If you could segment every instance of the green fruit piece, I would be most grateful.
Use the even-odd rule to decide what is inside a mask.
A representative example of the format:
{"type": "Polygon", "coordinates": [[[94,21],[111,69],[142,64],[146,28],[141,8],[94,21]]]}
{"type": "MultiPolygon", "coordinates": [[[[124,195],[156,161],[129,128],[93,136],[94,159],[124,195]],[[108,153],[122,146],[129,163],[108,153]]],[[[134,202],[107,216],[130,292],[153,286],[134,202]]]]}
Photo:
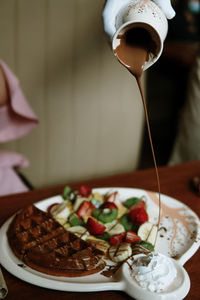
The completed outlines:
{"type": "Polygon", "coordinates": [[[97,209],[93,210],[92,215],[98,220],[103,223],[109,223],[116,219],[118,215],[118,210],[116,209],[112,209],[107,208],[103,209],[97,209]]]}
{"type": "Polygon", "coordinates": [[[120,222],[124,227],[125,231],[132,230],[132,225],[133,225],[129,218],[129,214],[125,214],[121,217],[120,222]]]}
{"type": "Polygon", "coordinates": [[[69,222],[71,226],[84,226],[84,223],[82,219],[80,218],[74,213],[75,214],[72,214],[69,218],[69,222]]]}
{"type": "Polygon", "coordinates": [[[125,230],[126,231],[130,230],[136,233],[138,229],[138,225],[132,222],[129,217],[129,216],[128,212],[127,214],[125,214],[121,217],[120,222],[123,226],[125,230]]]}
{"type": "Polygon", "coordinates": [[[141,200],[142,199],[135,197],[131,197],[133,198],[129,198],[122,204],[126,207],[129,208],[134,205],[140,202],[141,200]]]}
{"type": "Polygon", "coordinates": [[[98,218],[101,213],[101,209],[97,208],[92,211],[92,216],[96,218],[97,220],[98,218]]]}
{"type": "Polygon", "coordinates": [[[109,223],[116,219],[117,219],[118,214],[118,210],[116,209],[112,209],[107,208],[103,209],[103,210],[99,217],[99,220],[104,223],[109,223]]]}
{"type": "Polygon", "coordinates": [[[106,232],[105,232],[102,234],[97,236],[98,238],[103,240],[108,241],[110,240],[110,235],[106,232]]]}
{"type": "Polygon", "coordinates": [[[64,190],[63,191],[63,196],[64,200],[73,200],[72,197],[73,199],[72,195],[73,197],[73,191],[70,186],[65,186],[64,190]]]}
{"type": "Polygon", "coordinates": [[[143,241],[141,241],[140,244],[145,248],[152,252],[154,251],[154,247],[151,243],[143,241]]]}

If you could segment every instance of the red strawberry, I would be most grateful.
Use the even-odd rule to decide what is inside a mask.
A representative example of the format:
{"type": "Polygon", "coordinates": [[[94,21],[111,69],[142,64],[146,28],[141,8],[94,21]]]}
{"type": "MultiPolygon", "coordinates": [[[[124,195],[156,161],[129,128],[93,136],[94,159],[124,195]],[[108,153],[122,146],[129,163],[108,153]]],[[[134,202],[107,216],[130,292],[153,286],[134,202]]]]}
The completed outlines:
{"type": "Polygon", "coordinates": [[[144,200],[142,200],[137,203],[131,206],[130,209],[131,210],[138,208],[144,208],[145,209],[146,204],[144,200]]]}
{"type": "Polygon", "coordinates": [[[123,240],[126,234],[124,231],[123,233],[117,234],[111,237],[110,239],[110,243],[111,245],[115,245],[121,243],[123,240]]]}
{"type": "Polygon", "coordinates": [[[90,216],[92,215],[92,211],[95,209],[95,206],[90,202],[86,200],[84,201],[83,202],[78,209],[77,214],[80,217],[90,216]]]}
{"type": "Polygon", "coordinates": [[[92,191],[92,189],[90,187],[83,185],[82,184],[79,188],[79,194],[84,197],[87,197],[87,199],[90,195],[92,191]]]}
{"type": "Polygon", "coordinates": [[[132,209],[129,214],[130,220],[133,222],[138,222],[136,221],[137,219],[137,215],[139,214],[140,210],[140,208],[134,208],[136,209],[132,209]]]}
{"type": "Polygon", "coordinates": [[[93,218],[89,217],[87,221],[87,228],[90,233],[90,234],[97,235],[102,234],[105,230],[106,228],[107,227],[97,221],[93,218]]]}
{"type": "Polygon", "coordinates": [[[113,209],[117,209],[117,207],[115,203],[109,202],[105,202],[99,207],[102,209],[106,208],[113,209]]]}
{"type": "Polygon", "coordinates": [[[137,222],[138,224],[142,224],[147,221],[148,221],[148,215],[145,209],[143,208],[141,208],[139,213],[137,217],[137,222]]]}
{"type": "Polygon", "coordinates": [[[148,215],[145,209],[143,208],[136,208],[132,210],[131,210],[129,215],[132,222],[134,223],[141,224],[147,221],[148,221],[148,215]]]}
{"type": "Polygon", "coordinates": [[[140,237],[134,232],[130,230],[126,232],[125,241],[125,242],[129,243],[133,243],[139,241],[140,239],[140,237]]]}

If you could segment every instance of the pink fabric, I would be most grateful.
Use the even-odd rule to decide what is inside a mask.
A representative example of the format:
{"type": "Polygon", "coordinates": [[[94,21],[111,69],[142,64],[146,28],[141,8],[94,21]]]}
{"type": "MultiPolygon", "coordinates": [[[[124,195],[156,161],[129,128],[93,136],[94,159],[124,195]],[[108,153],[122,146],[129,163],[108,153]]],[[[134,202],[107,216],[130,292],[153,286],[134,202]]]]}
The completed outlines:
{"type": "Polygon", "coordinates": [[[0,169],[3,168],[12,168],[23,167],[27,167],[29,164],[28,160],[23,156],[22,155],[15,152],[1,151],[0,154],[0,169]]]}
{"type": "Polygon", "coordinates": [[[5,106],[0,107],[0,143],[9,141],[14,140],[23,136],[30,132],[38,123],[38,119],[26,101],[23,93],[20,88],[18,79],[16,77],[3,61],[0,61],[0,65],[2,66],[6,79],[9,92],[9,100],[8,104],[4,105],[5,106]]]}
{"type": "Polygon", "coordinates": [[[28,166],[29,163],[27,159],[21,155],[17,153],[4,151],[1,151],[0,154],[0,194],[1,196],[15,193],[24,192],[28,190],[27,186],[25,185],[15,171],[15,168],[24,166],[24,167],[28,166]]]}
{"type": "MultiPolygon", "coordinates": [[[[11,141],[21,137],[27,134],[38,124],[38,120],[36,116],[30,107],[25,98],[20,88],[18,79],[16,77],[3,61],[0,61],[0,64],[3,69],[7,84],[9,93],[9,99],[8,103],[0,108],[0,143],[11,141]]],[[[28,190],[27,186],[25,185],[17,174],[15,169],[19,167],[27,167],[29,163],[27,159],[21,155],[17,153],[4,151],[0,151],[0,194],[1,196],[9,194],[23,192],[28,190]]]]}

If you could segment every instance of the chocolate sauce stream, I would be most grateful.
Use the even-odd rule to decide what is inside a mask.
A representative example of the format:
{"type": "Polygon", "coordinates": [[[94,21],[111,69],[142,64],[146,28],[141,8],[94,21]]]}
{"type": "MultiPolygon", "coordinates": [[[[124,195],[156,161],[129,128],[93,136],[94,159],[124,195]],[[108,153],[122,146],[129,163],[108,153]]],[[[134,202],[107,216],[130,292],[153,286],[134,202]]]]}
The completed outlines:
{"type": "MultiPolygon", "coordinates": [[[[152,139],[147,107],[145,98],[141,82],[141,77],[143,73],[143,68],[145,63],[149,58],[149,54],[154,52],[154,44],[150,35],[145,29],[141,28],[131,28],[123,34],[118,36],[120,40],[119,46],[114,50],[114,52],[118,59],[121,64],[125,66],[136,79],[140,92],[143,104],[145,115],[148,133],[154,164],[156,175],[158,189],[159,199],[159,208],[158,223],[157,222],[158,229],[160,224],[161,208],[161,200],[160,194],[161,194],[159,174],[152,139]]],[[[157,240],[158,230],[157,233],[154,246],[155,246],[157,240]]]]}
{"type": "MultiPolygon", "coordinates": [[[[150,144],[153,158],[156,175],[158,189],[159,201],[159,208],[158,222],[157,224],[159,230],[161,212],[161,194],[160,181],[158,169],[153,143],[151,133],[150,125],[146,103],[144,94],[141,82],[141,77],[142,76],[138,77],[135,76],[140,92],[143,104],[145,115],[147,127],[150,144]]],[[[155,246],[157,239],[158,233],[158,229],[157,232],[156,237],[154,245],[155,246]]]]}

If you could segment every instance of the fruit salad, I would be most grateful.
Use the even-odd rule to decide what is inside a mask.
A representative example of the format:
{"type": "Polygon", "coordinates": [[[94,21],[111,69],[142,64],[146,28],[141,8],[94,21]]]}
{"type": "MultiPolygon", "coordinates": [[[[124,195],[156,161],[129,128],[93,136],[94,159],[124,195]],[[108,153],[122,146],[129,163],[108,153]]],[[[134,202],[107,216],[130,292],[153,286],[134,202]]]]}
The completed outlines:
{"type": "Polygon", "coordinates": [[[149,221],[149,216],[147,210],[147,206],[144,198],[132,197],[125,200],[121,201],[118,191],[111,191],[103,195],[93,191],[89,186],[81,185],[78,190],[74,190],[69,186],[65,187],[62,195],[63,199],[63,203],[54,203],[48,208],[48,212],[65,228],[83,239],[88,241],[96,247],[103,251],[113,262],[121,262],[133,255],[135,249],[142,249],[149,252],[154,251],[154,246],[157,234],[157,226],[149,221]]]}

